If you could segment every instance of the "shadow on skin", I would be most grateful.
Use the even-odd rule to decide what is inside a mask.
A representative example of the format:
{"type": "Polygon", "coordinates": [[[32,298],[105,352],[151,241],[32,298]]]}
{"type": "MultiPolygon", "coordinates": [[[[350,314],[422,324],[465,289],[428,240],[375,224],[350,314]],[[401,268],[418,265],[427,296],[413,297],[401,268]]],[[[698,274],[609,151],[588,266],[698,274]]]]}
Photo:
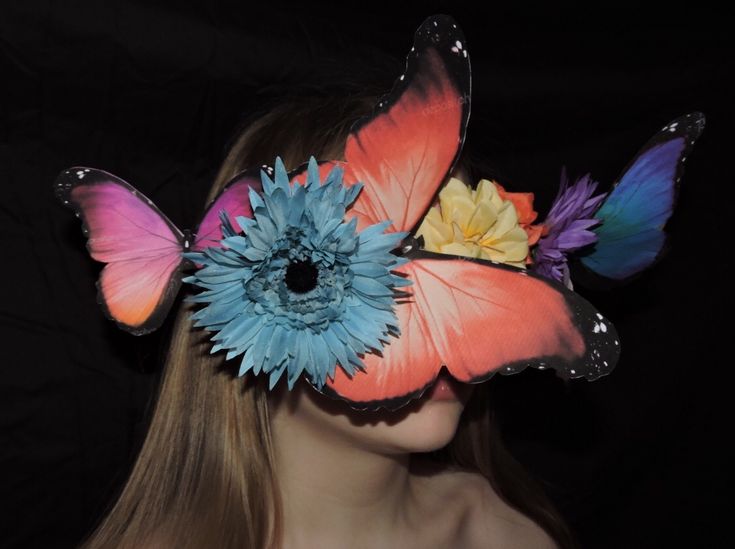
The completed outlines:
{"type": "Polygon", "coordinates": [[[398,410],[392,411],[383,408],[373,411],[352,409],[346,401],[330,397],[321,393],[303,377],[299,378],[291,391],[292,395],[288,397],[288,387],[286,381],[277,383],[272,392],[273,404],[277,405],[283,398],[287,398],[286,407],[290,413],[294,413],[302,394],[327,414],[346,416],[352,424],[357,426],[368,425],[375,425],[382,422],[388,425],[394,425],[404,420],[407,416],[419,412],[427,403],[432,388],[438,379],[445,379],[454,386],[465,405],[474,387],[454,380],[443,367],[436,380],[426,388],[421,397],[412,400],[398,410]]]}

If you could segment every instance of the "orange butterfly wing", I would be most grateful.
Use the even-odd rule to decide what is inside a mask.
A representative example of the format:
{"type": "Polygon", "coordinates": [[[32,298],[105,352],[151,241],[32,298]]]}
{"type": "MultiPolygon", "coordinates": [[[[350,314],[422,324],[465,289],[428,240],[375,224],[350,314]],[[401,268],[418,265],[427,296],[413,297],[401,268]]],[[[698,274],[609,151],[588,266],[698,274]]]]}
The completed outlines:
{"type": "MultiPolygon", "coordinates": [[[[594,379],[611,371],[621,350],[615,327],[588,302],[559,283],[526,270],[493,262],[418,250],[415,241],[402,250],[411,261],[395,270],[411,278],[413,284],[402,289],[411,296],[397,301],[395,308],[402,335],[388,338],[381,354],[364,355],[365,371],[357,371],[351,378],[339,367],[321,390],[324,394],[343,399],[356,409],[397,409],[423,394],[444,367],[458,380],[469,383],[483,382],[497,372],[512,373],[529,366],[554,368],[562,377],[594,379]]],[[[393,222],[392,231],[415,231],[442,184],[455,165],[463,144],[470,107],[470,68],[463,35],[451,18],[443,15],[427,19],[418,30],[404,73],[388,96],[379,102],[372,114],[355,125],[345,147],[345,183],[363,182],[364,187],[346,218],[357,217],[359,230],[388,218],[393,222]]]]}
{"type": "MultiPolygon", "coordinates": [[[[336,160],[322,160],[318,162],[319,181],[324,182],[328,176],[335,167],[338,167],[344,170],[345,168],[345,162],[336,160]]],[[[289,179],[292,184],[306,185],[307,176],[308,162],[305,162],[289,172],[289,179]]]]}
{"type": "Polygon", "coordinates": [[[440,185],[457,160],[465,134],[469,113],[470,76],[469,61],[462,33],[448,16],[437,16],[428,20],[417,30],[414,47],[408,57],[405,73],[396,82],[391,92],[379,102],[372,114],[356,123],[346,141],[345,150],[346,164],[344,178],[346,182],[363,182],[365,186],[346,217],[357,217],[357,230],[387,219],[394,223],[389,232],[413,228],[425,213],[440,185]]]}
{"type": "Polygon", "coordinates": [[[353,407],[361,409],[398,408],[420,395],[436,380],[442,365],[459,381],[473,383],[484,381],[497,372],[514,373],[531,366],[556,368],[564,377],[585,377],[593,379],[608,372],[614,366],[620,351],[618,337],[613,325],[580,296],[558,283],[519,269],[462,258],[423,253],[426,258],[416,259],[395,270],[406,274],[414,283],[407,288],[413,296],[395,306],[401,330],[400,338],[392,338],[381,355],[365,354],[365,371],[357,371],[351,379],[338,367],[333,381],[328,378],[325,393],[348,400],[353,407]]]}

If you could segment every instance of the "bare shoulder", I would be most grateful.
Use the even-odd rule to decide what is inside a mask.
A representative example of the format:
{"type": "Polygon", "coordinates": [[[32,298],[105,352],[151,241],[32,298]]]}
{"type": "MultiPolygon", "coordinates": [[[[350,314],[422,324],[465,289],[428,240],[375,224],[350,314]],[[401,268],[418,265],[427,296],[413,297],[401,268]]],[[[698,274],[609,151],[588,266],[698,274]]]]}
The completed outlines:
{"type": "Polygon", "coordinates": [[[531,519],[502,500],[484,477],[478,473],[462,472],[458,478],[458,483],[464,486],[463,492],[468,501],[468,506],[464,517],[463,531],[467,548],[496,547],[500,549],[559,549],[558,546],[544,529],[531,519]]]}
{"type": "Polygon", "coordinates": [[[503,501],[496,493],[488,481],[478,473],[459,471],[442,471],[425,481],[430,488],[437,506],[446,511],[451,509],[450,518],[444,522],[444,530],[453,538],[452,547],[467,549],[485,549],[489,547],[496,549],[559,549],[557,545],[547,533],[535,522],[503,501]]]}

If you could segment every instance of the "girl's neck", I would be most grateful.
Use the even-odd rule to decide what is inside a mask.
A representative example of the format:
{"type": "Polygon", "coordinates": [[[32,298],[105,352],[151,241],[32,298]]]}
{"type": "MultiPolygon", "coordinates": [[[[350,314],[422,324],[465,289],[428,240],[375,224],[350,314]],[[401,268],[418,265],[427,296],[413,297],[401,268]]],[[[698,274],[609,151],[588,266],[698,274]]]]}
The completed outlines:
{"type": "Polygon", "coordinates": [[[285,547],[318,547],[381,546],[381,542],[394,541],[411,517],[415,504],[409,468],[412,456],[406,453],[382,454],[357,447],[349,441],[336,439],[333,432],[303,422],[281,421],[276,417],[272,423],[272,429],[278,479],[283,501],[285,547]]]}

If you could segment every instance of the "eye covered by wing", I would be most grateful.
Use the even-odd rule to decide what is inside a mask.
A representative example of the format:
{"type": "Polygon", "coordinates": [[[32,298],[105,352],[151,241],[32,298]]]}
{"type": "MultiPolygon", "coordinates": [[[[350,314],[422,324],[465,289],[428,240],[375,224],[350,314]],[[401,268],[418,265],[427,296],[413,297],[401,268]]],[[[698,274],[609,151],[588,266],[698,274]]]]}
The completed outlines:
{"type": "Polygon", "coordinates": [[[207,209],[199,226],[199,232],[192,242],[143,194],[121,178],[105,171],[87,167],[73,167],[61,172],[54,182],[55,193],[63,204],[73,209],[82,222],[83,233],[88,238],[87,248],[93,259],[106,263],[97,282],[98,300],[108,318],[116,322],[119,327],[135,335],[142,335],[154,331],[163,323],[179,290],[183,273],[192,264],[180,255],[188,248],[201,249],[208,246],[217,246],[222,233],[217,214],[224,209],[233,220],[237,215],[252,216],[247,193],[250,186],[259,188],[260,178],[248,172],[242,172],[231,179],[207,209]]]}
{"type": "Polygon", "coordinates": [[[591,381],[609,373],[617,363],[621,347],[614,325],[581,296],[557,282],[524,270],[504,264],[419,250],[407,253],[413,260],[396,270],[411,278],[414,284],[406,289],[413,295],[396,305],[402,335],[390,341],[382,355],[368,354],[364,359],[366,370],[357,372],[351,379],[338,367],[333,381],[328,381],[323,393],[347,401],[353,408],[375,410],[382,407],[394,410],[421,396],[434,382],[443,365],[456,380],[467,383],[481,383],[496,373],[507,374],[517,373],[529,366],[554,369],[563,378],[585,378],[591,381]]]}
{"type": "MultiPolygon", "coordinates": [[[[555,369],[561,376],[594,379],[612,370],[621,350],[614,326],[589,303],[562,285],[519,268],[488,261],[418,250],[415,243],[403,249],[410,261],[396,270],[411,279],[413,285],[403,288],[410,296],[395,303],[402,336],[390,338],[382,355],[370,353],[364,356],[366,369],[350,377],[339,367],[320,392],[345,401],[353,408],[363,410],[398,409],[419,396],[434,382],[443,366],[459,381],[478,384],[496,373],[513,373],[529,366],[555,369]]],[[[470,111],[470,66],[464,36],[452,18],[443,15],[427,19],[418,30],[404,73],[395,83],[391,92],[378,103],[372,114],[354,125],[345,147],[345,182],[363,182],[364,188],[346,217],[356,216],[359,229],[389,218],[393,223],[391,230],[415,232],[460,155],[470,111]]]]}
{"type": "Polygon", "coordinates": [[[664,228],[676,205],[685,162],[705,126],[705,116],[699,112],[693,112],[675,119],[665,126],[645,144],[626,168],[596,212],[594,216],[603,222],[593,229],[597,236],[597,241],[594,246],[580,250],[576,255],[577,261],[571,264],[575,277],[587,286],[593,288],[609,288],[632,280],[659,261],[667,251],[667,235],[664,228]]]}

